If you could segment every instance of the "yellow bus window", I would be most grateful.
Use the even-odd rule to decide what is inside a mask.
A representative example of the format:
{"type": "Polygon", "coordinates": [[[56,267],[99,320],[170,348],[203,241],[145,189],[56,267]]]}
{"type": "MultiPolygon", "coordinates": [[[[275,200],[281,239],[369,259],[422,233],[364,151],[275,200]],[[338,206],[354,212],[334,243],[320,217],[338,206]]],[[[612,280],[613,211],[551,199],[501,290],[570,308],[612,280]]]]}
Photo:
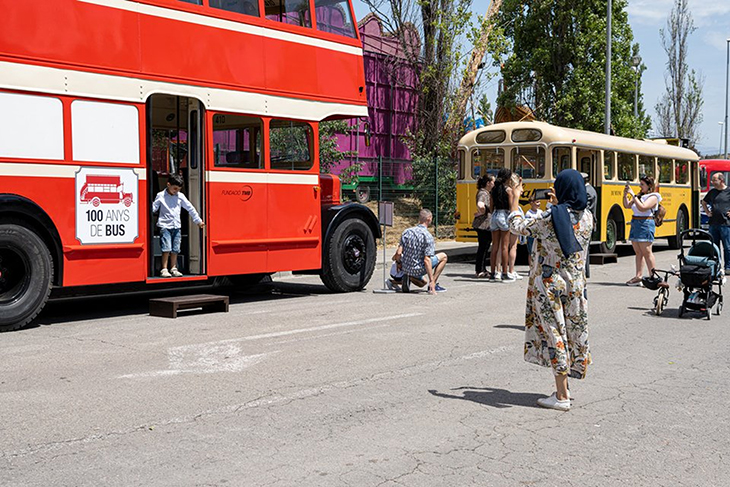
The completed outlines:
{"type": "Polygon", "coordinates": [[[502,130],[493,130],[491,131],[487,131],[477,134],[475,139],[476,143],[481,144],[499,143],[503,142],[506,138],[506,132],[502,130]]]}
{"type": "Polygon", "coordinates": [[[571,154],[572,152],[570,147],[555,147],[552,152],[552,177],[555,178],[562,170],[567,169],[572,167],[571,158],[571,154]]]}
{"type": "Polygon", "coordinates": [[[511,158],[512,162],[512,171],[526,179],[544,178],[545,174],[545,150],[541,147],[527,147],[519,148],[512,148],[511,158]]]}
{"type": "Polygon", "coordinates": [[[625,181],[631,181],[635,180],[636,176],[635,171],[635,163],[636,159],[634,154],[622,153],[617,153],[618,169],[618,175],[620,180],[625,181]]]}
{"type": "Polygon", "coordinates": [[[497,148],[483,149],[477,149],[472,152],[472,175],[473,179],[477,179],[481,176],[490,172],[494,173],[505,167],[504,154],[504,150],[497,148]]]}
{"type": "Polygon", "coordinates": [[[639,156],[639,173],[640,177],[645,175],[651,177],[655,179],[654,157],[644,156],[639,156]]]}
{"type": "Polygon", "coordinates": [[[603,164],[604,180],[611,180],[614,178],[615,158],[615,153],[611,152],[604,152],[604,162],[603,164]]]}
{"type": "Polygon", "coordinates": [[[660,183],[672,183],[672,160],[668,159],[658,159],[659,176],[658,181],[660,183]]]}
{"type": "Polygon", "coordinates": [[[688,183],[689,165],[687,161],[676,161],[675,165],[676,169],[675,168],[676,174],[676,183],[680,184],[684,184],[688,183]]]}
{"type": "Polygon", "coordinates": [[[462,180],[465,179],[466,169],[465,164],[465,151],[461,149],[460,149],[456,152],[458,152],[458,180],[462,180]]]}

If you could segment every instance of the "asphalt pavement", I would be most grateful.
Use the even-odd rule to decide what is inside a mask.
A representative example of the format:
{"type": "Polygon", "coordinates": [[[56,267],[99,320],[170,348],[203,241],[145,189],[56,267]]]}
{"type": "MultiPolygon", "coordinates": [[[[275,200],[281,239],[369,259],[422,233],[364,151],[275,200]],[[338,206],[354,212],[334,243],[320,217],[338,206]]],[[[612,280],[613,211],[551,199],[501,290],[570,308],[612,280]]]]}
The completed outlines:
{"type": "MultiPolygon", "coordinates": [[[[230,313],[186,312],[176,319],[149,317],[145,294],[51,302],[34,328],[0,335],[0,482],[1,486],[466,486],[717,486],[728,485],[730,374],[724,337],[730,321],[725,314],[708,321],[696,315],[678,319],[679,293],[672,288],[668,309],[659,317],[652,315],[652,291],[623,285],[633,272],[633,259],[625,246],[618,264],[593,267],[589,286],[591,347],[594,361],[584,381],[570,381],[574,404],[569,413],[540,409],[534,402],[554,391],[551,371],[525,362],[522,357],[526,279],[510,284],[473,279],[473,264],[459,257],[449,264],[440,282],[449,291],[432,297],[424,293],[382,295],[371,292],[382,285],[378,271],[365,292],[331,295],[314,276],[286,276],[247,291],[216,289],[231,294],[230,313]]],[[[661,268],[676,262],[677,252],[660,245],[656,257],[661,268]]]]}

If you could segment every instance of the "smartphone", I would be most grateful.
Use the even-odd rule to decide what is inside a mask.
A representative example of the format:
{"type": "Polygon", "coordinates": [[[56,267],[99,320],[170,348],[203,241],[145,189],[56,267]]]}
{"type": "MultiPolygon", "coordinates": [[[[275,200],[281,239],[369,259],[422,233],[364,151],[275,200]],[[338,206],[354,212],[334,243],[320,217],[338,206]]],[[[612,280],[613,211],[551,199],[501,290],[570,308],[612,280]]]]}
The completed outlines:
{"type": "Polygon", "coordinates": [[[535,199],[540,200],[548,200],[550,199],[550,195],[548,194],[552,191],[548,188],[543,188],[539,189],[534,189],[535,199]]]}

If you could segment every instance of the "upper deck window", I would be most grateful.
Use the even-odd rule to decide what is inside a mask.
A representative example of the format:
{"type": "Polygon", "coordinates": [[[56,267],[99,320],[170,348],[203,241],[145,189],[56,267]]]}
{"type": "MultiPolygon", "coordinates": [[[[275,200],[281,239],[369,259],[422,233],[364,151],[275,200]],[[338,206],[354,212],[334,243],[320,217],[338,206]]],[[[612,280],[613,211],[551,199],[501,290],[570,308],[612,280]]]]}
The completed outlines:
{"type": "Polygon", "coordinates": [[[542,134],[540,130],[534,129],[518,129],[513,131],[511,137],[513,142],[531,142],[538,141],[542,138],[542,134]]]}
{"type": "Polygon", "coordinates": [[[315,9],[316,25],[318,30],[336,34],[352,38],[356,38],[355,28],[352,19],[348,1],[346,0],[315,0],[315,9]]]}
{"type": "Polygon", "coordinates": [[[202,0],[178,0],[187,3],[198,5],[202,5],[202,0]]]}
{"type": "Polygon", "coordinates": [[[254,0],[209,0],[210,7],[227,11],[258,17],[259,15],[259,8],[258,1],[254,0]]]}
{"type": "Polygon", "coordinates": [[[267,19],[291,25],[296,25],[306,27],[311,27],[311,18],[308,0],[265,0],[265,14],[267,19]]]}
{"type": "Polygon", "coordinates": [[[499,143],[503,142],[506,138],[506,133],[502,130],[498,130],[496,131],[488,131],[482,132],[476,135],[476,143],[482,144],[499,143]]]}

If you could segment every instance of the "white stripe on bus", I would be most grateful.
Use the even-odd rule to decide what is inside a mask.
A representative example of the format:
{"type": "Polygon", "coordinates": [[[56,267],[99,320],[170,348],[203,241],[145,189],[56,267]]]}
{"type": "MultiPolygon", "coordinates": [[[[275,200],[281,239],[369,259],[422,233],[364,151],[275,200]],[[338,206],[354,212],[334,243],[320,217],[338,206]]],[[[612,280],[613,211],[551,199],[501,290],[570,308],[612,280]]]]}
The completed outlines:
{"type": "Polygon", "coordinates": [[[232,31],[306,45],[354,55],[362,56],[363,52],[361,48],[356,47],[316,38],[243,23],[226,20],[174,9],[138,3],[130,0],[79,0],[82,2],[157,17],[232,31]]]}
{"type": "Polygon", "coordinates": [[[125,76],[118,76],[8,62],[0,62],[0,88],[4,89],[36,92],[40,93],[139,103],[145,102],[148,96],[157,93],[193,97],[204,103],[206,109],[301,120],[319,121],[335,115],[341,116],[368,117],[368,108],[364,105],[325,102],[283,97],[256,93],[147,80],[125,76]]]}
{"type": "MultiPolygon", "coordinates": [[[[41,164],[22,162],[20,161],[15,163],[0,163],[0,176],[7,177],[32,177],[55,178],[63,178],[74,179],[76,174],[82,166],[78,165],[70,165],[50,163],[41,164]]],[[[130,169],[130,166],[121,166],[108,165],[104,166],[93,166],[102,169],[111,169],[115,168],[130,169]]],[[[146,180],[146,173],[144,169],[134,169],[140,180],[146,180]]]]}
{"type": "Polygon", "coordinates": [[[278,184],[309,185],[314,186],[319,184],[319,176],[315,174],[286,174],[276,173],[254,172],[213,171],[207,171],[206,176],[207,181],[214,183],[237,183],[260,184],[278,184]]]}

